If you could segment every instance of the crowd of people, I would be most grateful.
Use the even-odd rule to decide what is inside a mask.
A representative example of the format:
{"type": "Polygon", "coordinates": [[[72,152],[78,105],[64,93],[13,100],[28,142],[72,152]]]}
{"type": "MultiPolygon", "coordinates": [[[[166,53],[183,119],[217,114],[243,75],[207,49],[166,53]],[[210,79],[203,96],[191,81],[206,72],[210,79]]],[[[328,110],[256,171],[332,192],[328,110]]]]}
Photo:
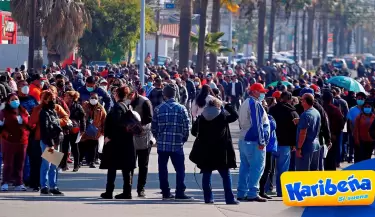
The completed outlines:
{"type": "Polygon", "coordinates": [[[101,69],[97,67],[76,69],[70,66],[64,68],[57,66],[43,67],[43,72],[26,71],[25,67],[10,69],[0,76],[0,115],[2,175],[1,191],[9,191],[11,185],[15,186],[14,191],[26,191],[28,187],[43,195],[63,195],[58,186],[58,170],[78,172],[82,166],[107,170],[107,181],[105,191],[100,197],[112,200],[115,187],[116,171],[121,169],[123,177],[123,192],[114,198],[119,199],[132,199],[132,181],[135,168],[139,168],[137,191],[139,197],[145,197],[150,152],[153,146],[157,147],[159,180],[163,199],[191,200],[185,193],[185,157],[183,147],[191,133],[196,138],[189,158],[203,173],[202,182],[205,203],[215,203],[211,187],[211,173],[216,170],[222,175],[226,204],[237,204],[241,201],[265,202],[273,197],[267,194],[276,187],[276,196],[282,196],[280,177],[283,172],[292,171],[336,170],[342,162],[359,162],[371,158],[375,145],[375,115],[374,110],[375,90],[363,83],[368,93],[355,93],[326,83],[326,79],[331,75],[320,73],[304,75],[297,79],[289,78],[287,69],[282,65],[276,73],[263,72],[274,67],[268,63],[264,71],[253,66],[221,67],[214,73],[194,73],[190,67],[179,71],[174,67],[167,68],[163,67],[146,66],[145,83],[141,83],[136,65],[110,65],[101,69]],[[236,154],[229,124],[238,121],[240,128],[238,147],[240,155],[239,176],[237,195],[233,195],[230,169],[237,168],[236,154]],[[57,150],[65,154],[60,166],[52,164],[40,156],[45,151],[52,153],[57,150]],[[169,185],[167,165],[170,158],[176,172],[176,191],[173,195],[169,185]],[[277,85],[265,86],[277,78],[277,85]]]}

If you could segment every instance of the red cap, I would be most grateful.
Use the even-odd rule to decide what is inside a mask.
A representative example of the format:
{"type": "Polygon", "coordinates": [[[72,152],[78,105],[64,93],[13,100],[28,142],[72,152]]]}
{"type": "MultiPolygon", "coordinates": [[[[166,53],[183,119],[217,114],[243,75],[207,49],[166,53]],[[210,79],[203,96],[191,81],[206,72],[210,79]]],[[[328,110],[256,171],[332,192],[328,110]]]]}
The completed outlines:
{"type": "Polygon", "coordinates": [[[177,72],[174,76],[174,78],[179,78],[180,76],[177,72]]]}
{"type": "Polygon", "coordinates": [[[312,84],[311,83],[310,88],[314,90],[314,92],[320,92],[320,87],[314,84],[312,84]]]}
{"type": "Polygon", "coordinates": [[[217,76],[219,76],[223,75],[221,72],[217,72],[217,76]]]}
{"type": "Polygon", "coordinates": [[[260,83],[253,83],[255,84],[251,85],[249,90],[252,91],[257,91],[263,93],[269,92],[268,91],[268,90],[264,88],[264,86],[260,83]]]}
{"type": "Polygon", "coordinates": [[[7,73],[8,72],[11,72],[11,68],[6,68],[7,73]]]}
{"type": "Polygon", "coordinates": [[[272,95],[272,97],[275,97],[277,99],[281,97],[282,92],[280,91],[275,91],[272,95]]]}

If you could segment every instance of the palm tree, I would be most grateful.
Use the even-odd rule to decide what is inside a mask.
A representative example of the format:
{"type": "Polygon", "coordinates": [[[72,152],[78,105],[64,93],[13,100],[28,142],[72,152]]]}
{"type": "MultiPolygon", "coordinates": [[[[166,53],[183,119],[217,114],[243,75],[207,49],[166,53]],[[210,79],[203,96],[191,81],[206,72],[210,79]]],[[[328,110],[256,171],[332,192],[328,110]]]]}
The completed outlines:
{"type": "Polygon", "coordinates": [[[257,61],[259,66],[263,66],[264,62],[264,54],[265,48],[264,43],[266,18],[266,0],[259,0],[258,3],[259,8],[258,9],[258,18],[259,16],[258,23],[258,38],[257,57],[257,61]]]}
{"type": "Polygon", "coordinates": [[[312,66],[312,58],[313,48],[314,34],[314,30],[315,12],[315,2],[311,2],[313,3],[307,7],[308,20],[307,27],[307,64],[308,62],[307,66],[310,67],[312,66]]]}
{"type": "Polygon", "coordinates": [[[204,54],[204,47],[205,43],[204,39],[206,34],[207,12],[208,0],[201,0],[200,3],[201,9],[200,13],[199,30],[199,38],[198,47],[197,62],[196,67],[195,69],[197,73],[201,72],[203,70],[204,58],[206,58],[204,54]]]}
{"type": "Polygon", "coordinates": [[[273,53],[273,49],[274,33],[275,27],[276,13],[278,2],[280,0],[271,0],[271,8],[270,21],[269,38],[269,49],[268,60],[271,61],[272,59],[273,53]]]}
{"type": "MultiPolygon", "coordinates": [[[[206,55],[208,53],[212,53],[216,55],[225,52],[230,52],[234,51],[230,48],[222,46],[221,42],[221,38],[223,37],[225,33],[221,32],[216,32],[214,33],[210,32],[206,34],[204,38],[204,46],[205,44],[204,51],[204,55],[206,55]]],[[[191,44],[193,48],[197,48],[199,45],[200,39],[198,36],[194,35],[192,35],[191,38],[191,44]]]]}
{"type": "MultiPolygon", "coordinates": [[[[48,51],[49,63],[54,62],[58,63],[69,56],[78,43],[78,39],[83,35],[85,29],[91,27],[91,18],[83,3],[79,0],[66,1],[54,0],[38,0],[38,8],[36,20],[41,20],[35,25],[41,27],[41,34],[45,41],[48,51]]],[[[32,0],[12,0],[11,5],[12,15],[19,25],[23,33],[27,35],[31,32],[29,23],[31,18],[30,11],[30,7],[32,0]]],[[[39,28],[34,29],[37,31],[39,28]]]]}
{"type": "Polygon", "coordinates": [[[191,22],[192,18],[192,1],[180,1],[180,13],[179,44],[179,68],[180,72],[183,68],[185,68],[189,66],[189,60],[190,42],[191,30],[192,26],[191,22]]]}

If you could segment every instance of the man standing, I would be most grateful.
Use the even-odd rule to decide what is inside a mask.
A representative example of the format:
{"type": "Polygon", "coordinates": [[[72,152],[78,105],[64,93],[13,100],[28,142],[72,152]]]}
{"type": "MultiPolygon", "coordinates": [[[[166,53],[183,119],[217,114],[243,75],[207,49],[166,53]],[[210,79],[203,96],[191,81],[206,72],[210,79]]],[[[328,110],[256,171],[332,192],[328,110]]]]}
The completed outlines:
{"type": "Polygon", "coordinates": [[[150,153],[151,149],[151,141],[152,139],[151,126],[153,111],[151,103],[146,97],[140,95],[135,91],[131,97],[130,95],[131,102],[130,104],[135,111],[139,114],[141,118],[141,122],[144,132],[140,135],[134,135],[133,139],[136,151],[136,158],[138,158],[138,165],[139,169],[138,182],[137,189],[138,197],[145,197],[145,190],[144,188],[146,184],[147,179],[149,158],[150,153]]]}
{"type": "Polygon", "coordinates": [[[318,111],[313,107],[314,101],[314,97],[311,93],[307,93],[303,95],[301,100],[304,111],[297,122],[298,122],[297,133],[297,137],[296,164],[296,171],[317,171],[319,163],[319,135],[321,123],[321,117],[318,111]]]}
{"type": "Polygon", "coordinates": [[[239,121],[240,129],[239,144],[240,158],[241,160],[239,172],[238,191],[237,196],[238,200],[242,201],[246,200],[251,201],[264,202],[268,201],[264,198],[260,197],[258,193],[259,187],[259,182],[265,167],[266,153],[266,149],[265,147],[268,143],[270,132],[268,116],[262,105],[265,95],[267,91],[261,83],[255,83],[250,87],[251,95],[241,106],[239,112],[239,121]]]}
{"type": "Polygon", "coordinates": [[[155,87],[150,93],[148,96],[148,97],[152,104],[152,106],[154,109],[158,106],[163,103],[164,100],[163,97],[162,80],[160,78],[156,78],[155,80],[154,87],[155,87]]]}
{"type": "Polygon", "coordinates": [[[47,79],[40,76],[40,74],[33,74],[32,79],[32,83],[30,84],[29,91],[29,95],[31,96],[39,102],[40,102],[40,98],[41,94],[44,84],[45,80],[47,80],[47,79]]]}
{"type": "Polygon", "coordinates": [[[294,148],[296,144],[296,136],[297,128],[293,121],[294,120],[300,118],[295,108],[291,105],[292,95],[290,92],[282,92],[280,96],[280,102],[275,105],[269,109],[269,114],[275,119],[277,127],[276,129],[276,133],[278,145],[276,156],[276,186],[277,196],[280,197],[282,196],[280,177],[281,177],[282,173],[288,171],[289,169],[291,154],[291,148],[294,148]]]}
{"type": "Polygon", "coordinates": [[[176,83],[178,87],[179,95],[180,93],[180,98],[179,103],[184,106],[187,107],[188,95],[187,90],[183,83],[182,82],[181,78],[177,77],[179,78],[176,78],[176,83]]]}
{"type": "Polygon", "coordinates": [[[163,94],[166,99],[166,101],[159,106],[155,108],[152,123],[152,134],[156,137],[158,157],[158,163],[160,187],[162,191],[162,196],[164,200],[174,199],[185,200],[190,200],[193,198],[186,196],[185,191],[186,187],[184,183],[185,173],[185,169],[184,160],[185,162],[183,147],[184,143],[188,140],[189,134],[189,117],[186,108],[175,101],[176,91],[175,85],[169,84],[163,88],[163,94]],[[176,195],[175,197],[171,194],[168,180],[168,171],[167,166],[170,157],[176,173],[176,195]]]}
{"type": "Polygon", "coordinates": [[[237,75],[234,74],[232,77],[232,82],[228,84],[227,93],[226,95],[228,96],[233,107],[237,109],[235,110],[238,110],[240,106],[240,100],[243,94],[243,88],[242,83],[237,80],[237,75]]]}
{"type": "Polygon", "coordinates": [[[188,100],[186,104],[186,108],[187,108],[190,120],[192,119],[191,116],[191,104],[195,98],[196,96],[196,88],[194,84],[194,83],[190,77],[190,70],[186,69],[184,69],[182,79],[186,83],[186,87],[188,95],[188,100]]]}
{"type": "Polygon", "coordinates": [[[86,80],[86,85],[79,88],[78,91],[80,94],[80,99],[81,103],[86,102],[84,101],[89,101],[91,93],[97,93],[101,105],[105,104],[104,105],[104,107],[107,113],[109,111],[112,104],[112,100],[108,93],[104,90],[103,89],[98,87],[95,83],[95,79],[93,76],[89,76],[86,80]]]}

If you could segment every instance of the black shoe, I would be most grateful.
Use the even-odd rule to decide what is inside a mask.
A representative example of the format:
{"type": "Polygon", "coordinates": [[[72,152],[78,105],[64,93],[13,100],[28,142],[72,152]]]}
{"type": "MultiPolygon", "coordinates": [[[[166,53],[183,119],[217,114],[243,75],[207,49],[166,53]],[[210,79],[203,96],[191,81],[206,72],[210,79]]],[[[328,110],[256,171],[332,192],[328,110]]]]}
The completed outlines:
{"type": "Polygon", "coordinates": [[[140,191],[139,193],[138,191],[138,197],[143,198],[147,197],[146,196],[144,191],[140,191]]]}
{"type": "Polygon", "coordinates": [[[271,197],[264,193],[265,194],[260,194],[260,197],[267,199],[272,199],[272,197],[271,197]]]}
{"type": "Polygon", "coordinates": [[[174,200],[175,198],[175,196],[174,195],[170,193],[171,194],[165,195],[164,194],[162,199],[165,200],[174,200]]]}
{"type": "Polygon", "coordinates": [[[194,198],[186,195],[185,194],[180,196],[175,196],[175,200],[188,200],[186,201],[190,200],[194,200],[194,198]]]}
{"type": "Polygon", "coordinates": [[[214,200],[209,200],[211,201],[205,201],[205,204],[214,204],[214,200]]]}
{"type": "Polygon", "coordinates": [[[42,188],[40,191],[40,195],[43,196],[51,196],[52,194],[49,190],[48,188],[42,188]]]}
{"type": "Polygon", "coordinates": [[[120,194],[115,196],[115,199],[129,200],[132,199],[132,196],[127,194],[122,193],[120,194]]]}
{"type": "Polygon", "coordinates": [[[93,163],[92,162],[89,166],[89,168],[96,168],[95,164],[93,163]]]}
{"type": "Polygon", "coordinates": [[[33,192],[39,192],[40,190],[40,188],[39,187],[35,187],[34,189],[33,187],[33,192]]]}
{"type": "Polygon", "coordinates": [[[69,169],[69,167],[67,166],[63,168],[62,167],[62,171],[68,171],[69,169]]]}
{"type": "Polygon", "coordinates": [[[258,196],[254,198],[248,198],[247,201],[252,202],[267,202],[267,199],[263,198],[259,196],[258,196]]]}
{"type": "Polygon", "coordinates": [[[241,203],[237,200],[232,201],[225,204],[229,205],[238,205],[241,203]]]}
{"type": "Polygon", "coordinates": [[[50,193],[54,195],[52,196],[64,196],[64,194],[57,188],[53,189],[52,190],[51,188],[50,193]]]}
{"type": "Polygon", "coordinates": [[[106,193],[103,193],[99,196],[103,199],[113,199],[113,197],[112,193],[110,193],[104,192],[106,193]]]}
{"type": "Polygon", "coordinates": [[[238,202],[239,201],[245,202],[248,201],[247,197],[243,197],[245,198],[237,198],[238,202]]]}
{"type": "Polygon", "coordinates": [[[80,167],[79,166],[75,166],[77,167],[74,167],[73,172],[78,172],[78,171],[80,167]]]}

